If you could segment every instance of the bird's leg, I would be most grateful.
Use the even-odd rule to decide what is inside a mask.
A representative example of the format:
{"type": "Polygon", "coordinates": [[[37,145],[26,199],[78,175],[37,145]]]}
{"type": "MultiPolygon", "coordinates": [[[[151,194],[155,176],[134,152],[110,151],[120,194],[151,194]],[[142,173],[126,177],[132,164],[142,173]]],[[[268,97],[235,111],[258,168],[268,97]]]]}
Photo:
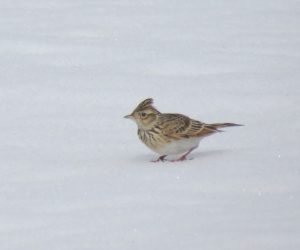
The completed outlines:
{"type": "Polygon", "coordinates": [[[179,158],[178,159],[173,161],[174,162],[178,161],[182,161],[187,160],[186,157],[186,156],[192,152],[196,147],[194,147],[192,148],[179,158]]]}
{"type": "Polygon", "coordinates": [[[156,160],[151,161],[154,162],[164,161],[166,156],[168,155],[163,155],[161,156],[156,160]]]}

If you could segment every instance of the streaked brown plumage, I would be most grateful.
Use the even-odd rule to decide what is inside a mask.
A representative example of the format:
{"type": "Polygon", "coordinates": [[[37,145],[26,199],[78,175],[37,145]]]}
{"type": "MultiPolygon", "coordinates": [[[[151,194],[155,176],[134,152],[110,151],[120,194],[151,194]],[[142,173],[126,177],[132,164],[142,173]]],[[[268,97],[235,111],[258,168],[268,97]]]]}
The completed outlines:
{"type": "Polygon", "coordinates": [[[152,150],[161,155],[156,161],[163,160],[168,155],[184,154],[177,160],[185,160],[187,155],[198,146],[200,139],[218,132],[222,132],[219,128],[234,126],[240,126],[239,124],[229,123],[220,123],[208,124],[192,119],[182,114],[164,113],[159,112],[153,105],[153,99],[149,98],[141,102],[131,114],[124,117],[134,120],[138,126],[138,135],[142,142],[152,150]]]}

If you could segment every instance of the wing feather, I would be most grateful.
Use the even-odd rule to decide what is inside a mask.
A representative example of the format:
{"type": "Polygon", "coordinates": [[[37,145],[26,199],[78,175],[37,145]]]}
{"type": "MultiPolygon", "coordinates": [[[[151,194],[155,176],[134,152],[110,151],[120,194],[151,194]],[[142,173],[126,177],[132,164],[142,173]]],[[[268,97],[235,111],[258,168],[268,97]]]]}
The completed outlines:
{"type": "Polygon", "coordinates": [[[218,129],[215,128],[199,121],[191,119],[188,117],[184,115],[178,114],[162,114],[159,118],[159,127],[161,128],[162,132],[166,137],[174,139],[178,139],[196,137],[200,137],[209,135],[218,132],[218,129]]]}

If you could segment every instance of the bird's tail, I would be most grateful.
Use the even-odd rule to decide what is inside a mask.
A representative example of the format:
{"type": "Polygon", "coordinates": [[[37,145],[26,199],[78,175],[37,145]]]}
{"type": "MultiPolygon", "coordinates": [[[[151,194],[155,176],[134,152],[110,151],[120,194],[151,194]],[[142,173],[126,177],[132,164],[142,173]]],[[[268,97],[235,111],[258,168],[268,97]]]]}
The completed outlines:
{"type": "Polygon", "coordinates": [[[240,124],[230,123],[212,123],[214,124],[209,124],[209,126],[211,126],[217,129],[220,128],[228,127],[239,126],[244,126],[240,124]]]}
{"type": "Polygon", "coordinates": [[[240,124],[230,123],[214,123],[212,124],[206,124],[206,126],[205,127],[210,130],[216,132],[223,132],[223,130],[218,129],[220,128],[229,127],[240,126],[244,126],[240,124]]]}

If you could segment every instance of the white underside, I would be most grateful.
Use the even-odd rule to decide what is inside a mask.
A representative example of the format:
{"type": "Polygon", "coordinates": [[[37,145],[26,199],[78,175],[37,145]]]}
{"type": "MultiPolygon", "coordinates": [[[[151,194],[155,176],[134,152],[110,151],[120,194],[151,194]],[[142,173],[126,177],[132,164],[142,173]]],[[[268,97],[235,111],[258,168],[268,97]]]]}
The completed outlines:
{"type": "Polygon", "coordinates": [[[199,138],[191,138],[187,139],[183,139],[171,142],[162,147],[158,148],[155,149],[156,152],[161,155],[173,155],[182,154],[190,150],[190,149],[198,147],[199,143],[201,139],[199,138]]]}

